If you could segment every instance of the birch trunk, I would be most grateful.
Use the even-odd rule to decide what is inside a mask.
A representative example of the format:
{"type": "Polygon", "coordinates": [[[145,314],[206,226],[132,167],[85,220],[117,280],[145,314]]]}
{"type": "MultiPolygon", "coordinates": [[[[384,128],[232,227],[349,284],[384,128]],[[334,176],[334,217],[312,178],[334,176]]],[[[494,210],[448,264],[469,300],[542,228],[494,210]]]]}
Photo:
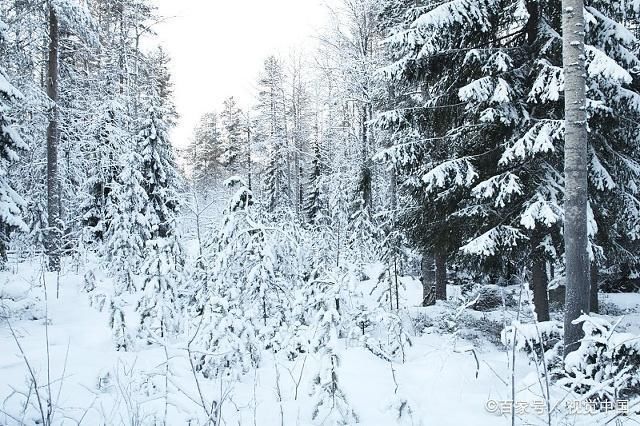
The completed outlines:
{"type": "Polygon", "coordinates": [[[565,208],[564,231],[566,274],[566,293],[564,326],[565,334],[564,357],[576,350],[582,337],[581,324],[571,323],[582,314],[589,312],[590,287],[590,264],[587,249],[587,137],[586,118],[584,34],[584,0],[562,0],[563,31],[563,62],[565,82],[565,208]]]}

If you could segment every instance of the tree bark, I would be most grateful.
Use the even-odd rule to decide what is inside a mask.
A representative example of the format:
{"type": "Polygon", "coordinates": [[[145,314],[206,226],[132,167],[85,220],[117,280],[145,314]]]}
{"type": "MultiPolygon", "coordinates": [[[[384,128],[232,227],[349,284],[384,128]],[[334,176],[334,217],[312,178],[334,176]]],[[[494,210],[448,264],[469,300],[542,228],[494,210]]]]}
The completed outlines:
{"type": "Polygon", "coordinates": [[[546,260],[542,257],[535,256],[533,260],[531,275],[531,283],[533,291],[534,305],[538,322],[549,321],[549,310],[548,287],[548,278],[546,270],[546,260]]]}
{"type": "Polygon", "coordinates": [[[447,280],[446,261],[446,257],[444,253],[436,251],[434,256],[435,264],[436,293],[436,300],[447,300],[447,292],[446,288],[447,280]]]}
{"type": "Polygon", "coordinates": [[[47,93],[52,103],[47,132],[47,200],[48,230],[46,234],[46,247],[49,260],[49,269],[55,271],[60,271],[60,240],[61,236],[60,223],[60,197],[58,181],[58,153],[59,131],[58,89],[59,69],[59,24],[54,6],[49,4],[49,38],[47,81],[47,93]]]}
{"type": "Polygon", "coordinates": [[[540,6],[538,0],[526,0],[526,8],[529,15],[529,19],[526,26],[527,40],[529,45],[533,45],[538,39],[539,30],[540,14],[540,6]]]}
{"type": "Polygon", "coordinates": [[[590,312],[595,313],[599,312],[598,290],[599,278],[599,269],[596,263],[592,261],[590,271],[590,312]]]}
{"type": "Polygon", "coordinates": [[[247,136],[247,179],[248,189],[252,191],[252,163],[251,140],[251,129],[250,120],[251,119],[247,118],[247,130],[246,128],[247,136]]]}
{"type": "Polygon", "coordinates": [[[563,31],[563,63],[565,82],[565,161],[564,165],[565,177],[565,207],[564,232],[566,275],[566,294],[564,328],[564,357],[576,350],[583,335],[581,324],[571,323],[582,314],[589,312],[590,287],[589,278],[589,259],[587,248],[587,125],[585,88],[584,9],[583,0],[562,0],[563,31]]]}
{"type": "Polygon", "coordinates": [[[431,297],[431,289],[435,284],[435,276],[434,259],[433,255],[429,252],[424,252],[422,259],[421,267],[422,277],[423,297],[422,302],[422,306],[429,306],[432,302],[431,297]]]}
{"type": "Polygon", "coordinates": [[[361,162],[362,172],[361,176],[362,182],[362,196],[365,206],[369,207],[371,212],[372,203],[371,172],[369,157],[369,146],[370,142],[369,137],[369,122],[368,107],[365,103],[361,108],[361,157],[362,155],[361,162]]]}

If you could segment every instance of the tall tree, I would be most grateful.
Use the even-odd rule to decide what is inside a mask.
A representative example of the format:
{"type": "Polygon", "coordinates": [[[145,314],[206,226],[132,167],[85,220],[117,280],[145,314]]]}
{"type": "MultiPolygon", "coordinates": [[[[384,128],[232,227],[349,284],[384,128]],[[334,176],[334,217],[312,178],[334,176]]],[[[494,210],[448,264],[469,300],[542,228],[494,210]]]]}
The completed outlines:
{"type": "Polygon", "coordinates": [[[220,115],[222,134],[222,142],[220,148],[220,157],[217,159],[233,173],[237,173],[246,167],[245,163],[246,141],[242,117],[242,112],[237,103],[234,97],[224,99],[222,111],[220,115]]]}
{"type": "Polygon", "coordinates": [[[59,115],[58,103],[59,61],[59,53],[60,33],[58,15],[54,5],[50,0],[49,5],[49,43],[47,67],[47,94],[51,101],[51,106],[47,136],[47,206],[48,217],[47,250],[49,258],[49,269],[56,271],[60,270],[61,230],[59,179],[58,173],[59,115]]]}
{"type": "Polygon", "coordinates": [[[172,91],[166,56],[161,51],[150,58],[148,73],[150,94],[143,102],[148,108],[147,117],[138,136],[138,149],[142,156],[141,171],[143,180],[142,186],[146,194],[146,204],[144,212],[151,230],[149,239],[146,243],[143,270],[144,280],[143,295],[136,308],[140,315],[139,335],[151,342],[179,330],[178,313],[179,309],[178,292],[182,283],[184,257],[179,239],[177,224],[180,202],[178,191],[180,180],[169,136],[169,132],[175,116],[171,95],[172,91]]]}
{"type": "Polygon", "coordinates": [[[177,173],[172,151],[168,137],[168,126],[165,120],[164,112],[161,105],[152,100],[148,113],[148,117],[139,133],[138,146],[142,157],[141,172],[143,176],[143,187],[147,195],[148,205],[146,212],[148,218],[151,222],[153,231],[152,238],[163,238],[175,235],[177,214],[179,206],[177,190],[179,183],[179,177],[177,173]]]}
{"type": "MultiPolygon", "coordinates": [[[[395,165],[400,174],[400,185],[411,207],[400,217],[405,229],[426,247],[440,243],[447,256],[465,264],[471,271],[509,274],[524,269],[530,271],[539,319],[547,318],[546,264],[550,262],[562,267],[562,230],[564,191],[563,161],[564,115],[561,94],[565,87],[562,66],[561,10],[558,1],[527,1],[524,9],[517,7],[518,2],[427,1],[418,8],[411,2],[389,1],[391,12],[399,10],[400,24],[386,41],[393,60],[384,70],[395,92],[394,108],[380,116],[378,122],[394,136],[395,144],[381,153],[395,165]]],[[[604,255],[597,243],[599,237],[609,248],[622,244],[621,232],[598,233],[598,218],[605,226],[604,213],[615,222],[614,229],[633,229],[621,207],[638,201],[632,190],[637,184],[637,166],[632,157],[638,148],[637,125],[612,111],[624,111],[628,117],[637,117],[639,94],[632,81],[639,59],[632,53],[637,40],[618,20],[636,13],[628,6],[595,0],[587,10],[590,24],[585,29],[588,39],[585,53],[590,102],[586,104],[589,127],[589,183],[598,189],[598,194],[590,199],[590,214],[588,246],[594,259],[604,255]]]]}
{"type": "Polygon", "coordinates": [[[305,157],[309,149],[309,140],[311,128],[310,123],[312,112],[310,94],[308,88],[308,82],[307,67],[302,52],[295,51],[290,55],[288,71],[289,95],[287,99],[287,115],[290,121],[290,134],[288,166],[288,174],[293,197],[294,208],[297,217],[301,219],[305,197],[305,184],[304,184],[306,165],[305,157]]]}
{"type": "Polygon", "coordinates": [[[218,183],[224,167],[220,161],[222,146],[222,139],[219,116],[214,112],[203,114],[194,132],[192,141],[187,149],[185,162],[191,167],[191,178],[196,185],[196,189],[202,191],[218,183]]]}
{"type": "Polygon", "coordinates": [[[126,290],[130,291],[134,289],[134,276],[140,272],[140,267],[144,257],[146,243],[151,239],[153,230],[147,217],[148,196],[143,185],[144,180],[140,170],[142,161],[142,157],[131,147],[119,157],[124,167],[114,181],[106,203],[107,215],[111,220],[106,232],[103,252],[111,267],[110,271],[117,280],[115,293],[119,294],[126,290]]]}
{"type": "Polygon", "coordinates": [[[343,102],[347,103],[349,111],[346,123],[350,128],[349,139],[357,154],[359,165],[356,202],[364,201],[363,208],[367,209],[373,204],[373,188],[374,172],[371,158],[377,148],[377,136],[372,125],[373,112],[381,96],[380,88],[375,75],[381,63],[381,51],[378,47],[381,36],[376,20],[379,10],[380,2],[373,0],[341,0],[332,16],[331,28],[322,39],[324,46],[335,61],[333,65],[341,75],[339,86],[343,102]]]}
{"type": "Polygon", "coordinates": [[[588,200],[588,159],[587,126],[585,59],[585,36],[584,5],[583,0],[562,0],[563,64],[565,87],[565,160],[564,164],[565,182],[565,206],[564,233],[566,273],[566,290],[564,332],[564,357],[578,348],[582,333],[582,325],[573,323],[581,314],[589,312],[590,294],[590,266],[588,250],[587,210],[588,200]]]}
{"type": "MultiPolygon", "coordinates": [[[[22,218],[22,210],[25,204],[24,200],[14,189],[10,180],[9,167],[18,161],[18,154],[28,148],[18,133],[10,114],[14,103],[23,99],[23,95],[9,83],[2,68],[0,66],[0,268],[4,268],[7,258],[7,248],[11,232],[18,230],[26,231],[28,228],[22,218]]],[[[0,43],[3,43],[4,22],[0,21],[0,43]]]]}
{"type": "Polygon", "coordinates": [[[271,211],[288,204],[288,201],[292,199],[292,190],[288,173],[288,161],[289,151],[287,134],[286,107],[283,67],[281,61],[273,56],[269,56],[264,63],[264,69],[259,80],[259,91],[255,117],[257,122],[256,139],[267,148],[264,185],[267,205],[271,211]]]}

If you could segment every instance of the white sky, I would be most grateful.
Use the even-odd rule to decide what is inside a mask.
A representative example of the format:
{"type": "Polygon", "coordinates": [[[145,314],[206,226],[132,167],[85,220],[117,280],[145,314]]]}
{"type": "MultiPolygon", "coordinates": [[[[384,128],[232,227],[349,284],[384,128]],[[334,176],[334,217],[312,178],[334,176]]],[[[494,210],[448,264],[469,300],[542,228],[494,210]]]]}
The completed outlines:
{"type": "Polygon", "coordinates": [[[167,49],[173,60],[172,67],[177,110],[181,117],[173,135],[173,142],[177,147],[186,145],[199,118],[204,113],[214,110],[219,111],[224,98],[231,96],[238,98],[242,107],[246,107],[255,93],[256,82],[264,60],[270,54],[286,54],[291,48],[298,47],[313,41],[313,37],[326,20],[327,12],[324,0],[157,0],[160,15],[173,17],[156,28],[162,45],[167,49]]]}

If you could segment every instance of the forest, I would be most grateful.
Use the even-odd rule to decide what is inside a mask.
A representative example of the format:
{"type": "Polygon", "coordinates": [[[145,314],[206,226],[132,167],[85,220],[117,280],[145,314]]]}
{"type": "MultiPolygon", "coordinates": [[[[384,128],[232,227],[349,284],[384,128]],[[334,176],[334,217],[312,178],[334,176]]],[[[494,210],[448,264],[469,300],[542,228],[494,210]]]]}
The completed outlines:
{"type": "MultiPolygon", "coordinates": [[[[326,0],[326,21],[310,40],[259,58],[251,99],[240,93],[214,100],[184,141],[175,130],[183,121],[176,103],[174,60],[157,33],[172,17],[164,15],[160,0],[0,0],[0,425],[425,425],[630,425],[640,423],[640,0],[326,0]]],[[[207,40],[201,57],[214,57],[213,67],[235,67],[237,58],[216,56],[216,43],[234,43],[230,40],[207,40]]],[[[234,16],[239,31],[254,39],[265,35],[242,26],[243,16],[234,16]]]]}

